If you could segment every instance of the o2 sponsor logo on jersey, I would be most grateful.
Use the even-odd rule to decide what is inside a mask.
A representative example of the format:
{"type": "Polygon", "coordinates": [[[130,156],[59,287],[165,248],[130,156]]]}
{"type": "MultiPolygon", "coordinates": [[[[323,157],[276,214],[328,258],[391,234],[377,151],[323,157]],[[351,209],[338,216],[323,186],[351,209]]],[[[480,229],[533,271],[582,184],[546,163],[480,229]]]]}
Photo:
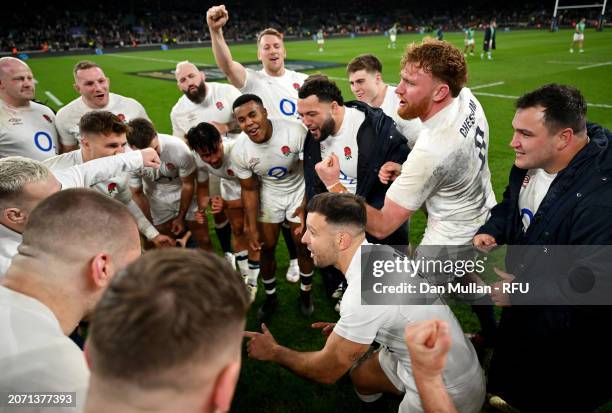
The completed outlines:
{"type": "Polygon", "coordinates": [[[340,170],[339,177],[339,181],[344,185],[353,185],[356,183],[356,179],[348,176],[344,172],[340,170]]]}
{"type": "Polygon", "coordinates": [[[284,98],[280,101],[279,106],[279,108],[281,113],[287,116],[294,116],[296,113],[297,108],[296,103],[292,100],[285,98],[284,98]]]}
{"type": "Polygon", "coordinates": [[[51,136],[47,132],[43,131],[39,131],[34,134],[34,143],[36,147],[40,150],[44,152],[50,152],[53,148],[53,140],[51,136]]]}
{"type": "Polygon", "coordinates": [[[269,169],[267,175],[270,177],[280,180],[287,176],[289,172],[287,168],[281,166],[277,166],[269,169]]]}
{"type": "Polygon", "coordinates": [[[521,217],[524,229],[525,231],[528,228],[533,220],[534,216],[533,212],[527,208],[523,208],[522,210],[521,208],[521,217]]]}

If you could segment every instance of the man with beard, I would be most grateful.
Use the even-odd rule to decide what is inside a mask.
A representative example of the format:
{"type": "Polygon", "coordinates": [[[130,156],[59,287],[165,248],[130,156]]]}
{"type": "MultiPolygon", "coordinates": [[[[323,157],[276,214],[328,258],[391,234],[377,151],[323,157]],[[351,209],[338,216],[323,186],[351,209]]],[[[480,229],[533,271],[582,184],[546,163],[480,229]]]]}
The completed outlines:
{"type": "Polygon", "coordinates": [[[35,84],[32,72],[28,65],[21,60],[11,57],[2,57],[0,61],[0,157],[15,156],[24,156],[41,161],[57,154],[58,150],[58,136],[55,124],[55,115],[50,108],[32,101],[35,95],[35,84]]]}
{"type": "Polygon", "coordinates": [[[124,205],[91,189],[69,189],[50,196],[39,204],[30,216],[23,235],[23,241],[0,287],[0,327],[4,336],[0,343],[0,388],[9,393],[32,392],[73,392],[73,406],[57,407],[52,411],[65,412],[79,412],[83,410],[89,373],[83,352],[67,336],[94,308],[116,273],[138,257],[141,249],[137,226],[131,214],[124,205]]]}
{"type": "MultiPolygon", "coordinates": [[[[233,138],[238,136],[240,129],[234,119],[231,107],[235,99],[240,96],[240,92],[232,85],[218,83],[206,82],[204,73],[198,70],[195,65],[187,61],[177,63],[175,74],[178,87],[184,94],[173,107],[170,115],[172,126],[172,135],[185,139],[189,130],[202,122],[206,122],[214,125],[222,136],[233,138]]],[[[235,258],[232,253],[231,240],[231,229],[226,215],[222,212],[213,215],[215,223],[215,231],[227,260],[235,266],[235,258]]],[[[209,180],[208,187],[210,197],[220,196],[220,185],[218,176],[212,175],[209,180]]],[[[203,224],[207,225],[206,214],[201,214],[204,220],[203,224]]],[[[199,205],[204,211],[208,205],[199,205]]]]}
{"type": "Polygon", "coordinates": [[[110,80],[96,63],[89,61],[80,61],[74,66],[73,73],[75,81],[74,88],[81,96],[57,111],[56,124],[64,153],[77,149],[80,141],[79,122],[83,114],[95,110],[104,110],[112,112],[123,121],[127,122],[132,119],[141,117],[148,118],[144,107],[134,99],[109,92],[110,80]]]}
{"type": "MultiPolygon", "coordinates": [[[[428,39],[419,44],[412,44],[406,51],[402,59],[401,81],[396,90],[400,100],[398,112],[403,119],[421,118],[423,129],[404,164],[389,162],[380,169],[380,181],[386,183],[393,182],[384,199],[384,206],[368,205],[367,231],[375,237],[384,238],[400,228],[424,204],[428,213],[427,224],[421,246],[466,246],[455,250],[470,253],[473,235],[485,222],[491,209],[496,203],[491,184],[488,160],[489,133],[487,120],[481,105],[468,88],[462,87],[467,79],[467,67],[462,52],[448,42],[428,39]]],[[[486,344],[491,345],[494,338],[495,320],[491,306],[475,305],[474,310],[479,317],[486,344]]],[[[337,179],[339,168],[335,162],[323,162],[317,171],[323,182],[333,192],[347,191],[337,179]]],[[[432,248],[418,248],[417,253],[431,254],[432,248]]],[[[451,275],[439,274],[441,279],[451,275]]],[[[431,280],[437,284],[441,280],[431,280]]]]}
{"type": "Polygon", "coordinates": [[[176,65],[175,75],[178,87],[184,94],[173,107],[170,115],[172,126],[173,135],[184,139],[188,131],[202,122],[206,122],[214,125],[222,136],[234,138],[240,133],[240,129],[234,120],[231,108],[234,101],[241,93],[232,85],[205,81],[207,76],[189,61],[183,61],[176,65]]]}
{"type": "Polygon", "coordinates": [[[247,215],[247,226],[251,250],[261,250],[261,271],[266,293],[266,301],[258,312],[258,318],[263,319],[275,312],[278,302],[276,292],[275,262],[274,257],[281,226],[284,221],[289,221],[294,242],[299,246],[298,250],[300,289],[300,310],[305,315],[310,316],[314,309],[311,298],[313,264],[306,249],[299,241],[304,223],[304,217],[300,210],[304,197],[304,180],[300,156],[303,151],[306,130],[298,123],[284,119],[268,119],[267,112],[259,96],[247,94],[238,98],[233,105],[235,116],[243,132],[232,151],[232,159],[235,174],[240,179],[242,203],[247,215]]]}

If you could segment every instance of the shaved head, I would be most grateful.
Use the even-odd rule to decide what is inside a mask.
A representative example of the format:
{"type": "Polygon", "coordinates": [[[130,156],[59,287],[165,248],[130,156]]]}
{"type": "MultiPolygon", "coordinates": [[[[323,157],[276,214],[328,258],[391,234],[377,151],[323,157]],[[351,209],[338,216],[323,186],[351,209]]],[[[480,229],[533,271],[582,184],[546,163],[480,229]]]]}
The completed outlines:
{"type": "Polygon", "coordinates": [[[18,59],[11,57],[4,57],[0,59],[0,99],[12,106],[19,107],[28,105],[30,100],[34,98],[35,92],[35,86],[32,71],[26,63],[18,59]]]}
{"type": "Polygon", "coordinates": [[[176,68],[175,75],[179,89],[184,93],[187,98],[193,102],[198,104],[202,102],[206,95],[206,90],[205,77],[204,73],[197,68],[194,64],[188,61],[182,61],[177,64],[176,68]]]}
{"type": "Polygon", "coordinates": [[[27,255],[35,251],[65,262],[73,262],[76,266],[82,259],[86,260],[103,251],[113,258],[116,267],[123,269],[129,256],[140,249],[139,233],[134,219],[126,206],[111,198],[90,189],[68,189],[57,193],[47,198],[38,205],[31,214],[23,234],[23,241],[19,251],[27,255]]]}

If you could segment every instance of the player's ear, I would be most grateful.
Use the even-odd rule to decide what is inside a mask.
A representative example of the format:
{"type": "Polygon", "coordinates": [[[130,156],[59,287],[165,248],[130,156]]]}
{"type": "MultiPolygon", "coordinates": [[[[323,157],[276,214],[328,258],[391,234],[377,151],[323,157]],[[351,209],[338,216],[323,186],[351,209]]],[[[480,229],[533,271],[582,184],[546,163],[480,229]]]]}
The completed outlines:
{"type": "Polygon", "coordinates": [[[211,397],[210,404],[214,411],[225,412],[229,412],[240,370],[240,360],[232,362],[221,371],[216,379],[211,397]]]}
{"type": "Polygon", "coordinates": [[[74,90],[78,93],[80,94],[80,89],[77,83],[75,82],[73,85],[74,90]]]}
{"type": "Polygon", "coordinates": [[[27,216],[22,209],[10,207],[12,208],[7,208],[2,211],[3,219],[13,224],[20,225],[25,225],[27,220],[27,216]]]}
{"type": "Polygon", "coordinates": [[[444,83],[440,83],[436,88],[436,89],[433,96],[433,100],[436,102],[440,102],[444,100],[449,94],[450,93],[450,89],[448,85],[444,83]]]}
{"type": "Polygon", "coordinates": [[[99,253],[93,257],[90,264],[90,273],[91,281],[96,288],[106,288],[110,282],[112,278],[112,267],[111,260],[110,256],[106,253],[99,253]]]}
{"type": "Polygon", "coordinates": [[[557,146],[559,150],[562,150],[572,143],[575,137],[571,128],[565,128],[560,131],[557,135],[558,137],[558,141],[557,146]]]}

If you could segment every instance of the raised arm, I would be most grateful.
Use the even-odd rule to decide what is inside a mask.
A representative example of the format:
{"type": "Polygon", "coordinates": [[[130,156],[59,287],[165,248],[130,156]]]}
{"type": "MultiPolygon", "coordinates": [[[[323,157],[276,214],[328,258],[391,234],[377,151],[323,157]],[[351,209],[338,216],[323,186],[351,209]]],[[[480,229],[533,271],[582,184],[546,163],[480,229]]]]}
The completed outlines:
{"type": "Polygon", "coordinates": [[[230,50],[224,38],[222,29],[229,19],[229,15],[224,5],[211,7],[207,12],[206,19],[209,28],[213,53],[217,64],[226,76],[230,83],[240,90],[245,84],[246,80],[246,71],[243,65],[233,60],[230,50]]]}

